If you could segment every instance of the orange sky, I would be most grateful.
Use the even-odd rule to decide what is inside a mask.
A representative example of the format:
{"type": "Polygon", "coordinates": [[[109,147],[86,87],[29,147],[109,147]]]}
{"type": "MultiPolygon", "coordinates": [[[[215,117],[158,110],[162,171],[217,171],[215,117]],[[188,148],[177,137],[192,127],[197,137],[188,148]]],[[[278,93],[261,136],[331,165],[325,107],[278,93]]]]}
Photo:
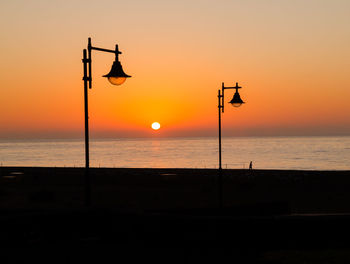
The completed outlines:
{"type": "Polygon", "coordinates": [[[87,46],[87,38],[91,37],[94,46],[112,49],[116,43],[122,52],[120,59],[126,73],[133,76],[121,86],[112,86],[102,76],[109,71],[114,58],[112,54],[93,52],[93,89],[89,90],[90,130],[92,137],[213,136],[217,136],[217,92],[223,81],[227,86],[238,82],[243,87],[240,91],[242,99],[248,103],[237,109],[226,104],[232,97],[233,91],[225,92],[226,109],[223,118],[223,135],[230,136],[303,135],[350,135],[350,18],[348,14],[350,2],[346,0],[274,1],[248,0],[225,1],[204,0],[184,1],[106,1],[38,1],[13,0],[0,2],[0,17],[2,28],[0,75],[0,138],[46,138],[83,137],[84,124],[83,113],[82,50],[87,46]],[[151,131],[150,124],[156,120],[163,126],[158,132],[151,131]]]}

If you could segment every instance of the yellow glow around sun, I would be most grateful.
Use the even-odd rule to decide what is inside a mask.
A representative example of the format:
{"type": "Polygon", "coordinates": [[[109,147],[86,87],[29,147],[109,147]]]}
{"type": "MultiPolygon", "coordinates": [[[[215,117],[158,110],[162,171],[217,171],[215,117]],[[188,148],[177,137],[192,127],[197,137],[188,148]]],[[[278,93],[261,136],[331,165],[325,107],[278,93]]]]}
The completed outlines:
{"type": "Polygon", "coordinates": [[[151,129],[158,130],[160,128],[160,124],[157,122],[153,122],[151,126],[153,128],[151,129]]]}

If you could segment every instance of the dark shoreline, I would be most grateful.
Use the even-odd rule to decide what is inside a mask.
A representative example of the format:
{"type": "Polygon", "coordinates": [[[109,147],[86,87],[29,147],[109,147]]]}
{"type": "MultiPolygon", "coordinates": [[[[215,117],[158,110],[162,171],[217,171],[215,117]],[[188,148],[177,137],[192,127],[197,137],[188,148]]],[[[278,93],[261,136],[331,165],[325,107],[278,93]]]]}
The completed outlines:
{"type": "Polygon", "coordinates": [[[53,254],[58,256],[57,263],[81,262],[81,257],[86,261],[106,261],[109,257],[131,263],[148,260],[159,263],[180,263],[188,261],[196,263],[224,263],[228,260],[244,263],[299,263],[307,259],[312,263],[342,263],[350,258],[349,226],[350,220],[350,171],[237,170],[223,170],[224,196],[225,210],[218,209],[218,169],[143,169],[91,168],[93,207],[84,207],[84,168],[20,167],[0,167],[0,223],[4,228],[0,237],[0,245],[7,251],[2,255],[8,257],[10,264],[14,260],[21,262],[30,258],[45,261],[53,254]],[[18,247],[28,255],[16,255],[18,247]]]}
{"type": "MultiPolygon", "coordinates": [[[[176,169],[130,168],[90,168],[93,207],[116,208],[121,208],[138,211],[163,209],[214,208],[218,206],[218,169],[176,169]]],[[[291,213],[350,213],[350,193],[347,188],[350,184],[350,171],[255,170],[239,169],[223,169],[223,195],[225,207],[254,205],[254,204],[283,202],[288,204],[291,213]]],[[[0,208],[79,208],[84,206],[84,193],[85,187],[84,168],[52,167],[0,167],[0,198],[0,208]]]]}

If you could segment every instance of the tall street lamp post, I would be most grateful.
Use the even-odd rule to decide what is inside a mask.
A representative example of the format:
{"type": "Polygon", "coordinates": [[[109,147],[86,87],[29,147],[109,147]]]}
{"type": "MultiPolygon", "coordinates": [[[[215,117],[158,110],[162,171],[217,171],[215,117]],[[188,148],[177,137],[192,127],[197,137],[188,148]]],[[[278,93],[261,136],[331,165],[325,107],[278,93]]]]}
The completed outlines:
{"type": "Polygon", "coordinates": [[[222,84],[222,88],[218,90],[218,111],[219,139],[219,184],[218,182],[219,189],[218,193],[219,197],[219,205],[221,209],[223,206],[223,186],[222,165],[222,161],[221,156],[222,158],[221,143],[221,113],[224,113],[224,93],[225,89],[236,89],[236,90],[232,99],[229,103],[234,107],[238,107],[245,103],[241,98],[239,94],[238,89],[240,89],[243,87],[238,86],[238,82],[234,87],[225,87],[223,82],[222,84]]]}
{"type": "Polygon", "coordinates": [[[95,47],[91,45],[91,38],[88,38],[88,44],[87,49],[83,49],[83,60],[82,58],[84,73],[83,79],[84,83],[84,106],[85,128],[85,205],[90,207],[91,203],[91,187],[89,169],[89,134],[88,111],[88,86],[91,90],[92,86],[92,71],[91,69],[92,65],[92,61],[91,54],[92,50],[100,51],[115,54],[115,60],[109,73],[103,76],[108,78],[109,82],[114,85],[120,85],[124,83],[127,78],[132,77],[124,73],[121,64],[119,61],[119,54],[121,54],[118,48],[118,45],[115,46],[115,50],[111,50],[102,48],[95,47]]]}

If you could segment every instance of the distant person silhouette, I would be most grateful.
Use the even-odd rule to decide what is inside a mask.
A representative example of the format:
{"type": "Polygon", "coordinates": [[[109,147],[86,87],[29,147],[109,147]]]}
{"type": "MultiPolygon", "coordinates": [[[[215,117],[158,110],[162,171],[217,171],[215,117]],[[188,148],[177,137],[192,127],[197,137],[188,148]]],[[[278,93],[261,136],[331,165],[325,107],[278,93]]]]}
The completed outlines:
{"type": "Polygon", "coordinates": [[[252,161],[250,161],[249,168],[249,170],[252,170],[252,165],[253,167],[252,161]]]}

